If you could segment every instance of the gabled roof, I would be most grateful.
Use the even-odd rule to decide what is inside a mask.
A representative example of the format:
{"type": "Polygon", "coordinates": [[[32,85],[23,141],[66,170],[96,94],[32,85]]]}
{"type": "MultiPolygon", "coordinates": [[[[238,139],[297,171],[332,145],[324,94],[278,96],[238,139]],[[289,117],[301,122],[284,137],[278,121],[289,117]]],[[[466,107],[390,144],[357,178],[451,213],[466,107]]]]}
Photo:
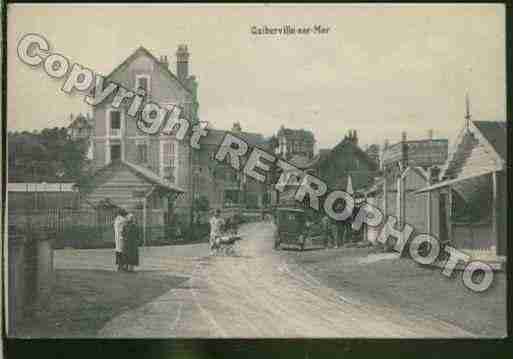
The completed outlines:
{"type": "Polygon", "coordinates": [[[342,148],[347,146],[351,147],[355,150],[355,154],[362,159],[372,166],[370,167],[375,168],[377,167],[375,162],[371,159],[369,155],[358,146],[349,139],[345,138],[338,143],[329,153],[325,153],[321,158],[319,165],[323,164],[330,159],[330,157],[342,148]]]}
{"type": "Polygon", "coordinates": [[[137,175],[143,177],[147,181],[166,191],[171,191],[181,193],[185,192],[182,188],[160,177],[152,171],[148,169],[130,162],[121,160],[121,161],[112,162],[99,169],[91,176],[83,176],[76,184],[76,186],[86,191],[94,185],[93,180],[108,172],[118,166],[125,167],[137,175]]]}
{"type": "Polygon", "coordinates": [[[422,167],[418,166],[410,166],[406,168],[401,175],[401,178],[405,178],[407,174],[409,171],[413,171],[417,173],[421,177],[425,180],[429,180],[429,175],[422,167]]]}
{"type": "Polygon", "coordinates": [[[493,121],[469,121],[460,131],[457,136],[448,155],[448,157],[444,165],[440,174],[440,178],[448,177],[447,175],[454,167],[454,160],[463,143],[465,136],[469,131],[475,136],[480,139],[488,150],[488,152],[493,154],[497,160],[498,168],[500,168],[505,165],[507,154],[507,131],[505,122],[493,121]]]}
{"type": "Polygon", "coordinates": [[[296,167],[300,169],[307,169],[312,167],[319,163],[320,159],[321,161],[321,156],[322,155],[318,154],[310,159],[307,156],[297,154],[292,156],[288,162],[296,167]]]}
{"type": "Polygon", "coordinates": [[[266,144],[266,141],[263,135],[256,133],[242,131],[238,132],[232,132],[234,131],[215,129],[211,128],[207,130],[207,136],[206,136],[200,140],[200,144],[215,145],[220,145],[222,142],[226,134],[229,133],[236,137],[241,139],[246,142],[250,146],[254,147],[256,146],[262,148],[262,146],[266,144]]]}
{"type": "Polygon", "coordinates": [[[474,124],[502,159],[506,160],[507,156],[507,126],[506,122],[493,121],[473,121],[474,124]]]}
{"type": "Polygon", "coordinates": [[[331,151],[331,149],[320,149],[319,151],[319,155],[322,157],[329,155],[329,154],[331,151]]]}
{"type": "Polygon", "coordinates": [[[109,78],[116,72],[121,70],[135,59],[141,53],[145,55],[151,59],[165,74],[169,76],[169,78],[179,83],[183,89],[189,93],[191,92],[178,78],[174,73],[172,73],[168,66],[163,64],[148,50],[142,46],[140,46],[128,57],[120,64],[111,71],[105,78],[109,78]]]}
{"type": "Polygon", "coordinates": [[[164,189],[178,192],[182,193],[186,192],[183,189],[159,176],[152,171],[144,167],[125,161],[121,162],[130,168],[130,169],[146,178],[148,181],[164,189]]]}

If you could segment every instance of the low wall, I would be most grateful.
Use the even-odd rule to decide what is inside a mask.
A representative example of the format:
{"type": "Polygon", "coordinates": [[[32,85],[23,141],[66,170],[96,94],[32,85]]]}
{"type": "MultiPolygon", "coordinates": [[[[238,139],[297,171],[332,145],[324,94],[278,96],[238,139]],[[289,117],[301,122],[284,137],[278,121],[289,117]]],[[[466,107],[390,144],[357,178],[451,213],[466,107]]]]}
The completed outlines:
{"type": "Polygon", "coordinates": [[[53,237],[47,233],[17,234],[10,231],[8,238],[8,289],[7,298],[9,310],[7,314],[8,318],[8,335],[15,335],[17,325],[23,321],[31,317],[36,309],[45,309],[50,302],[52,290],[54,283],[53,258],[53,251],[52,247],[53,237]]]}

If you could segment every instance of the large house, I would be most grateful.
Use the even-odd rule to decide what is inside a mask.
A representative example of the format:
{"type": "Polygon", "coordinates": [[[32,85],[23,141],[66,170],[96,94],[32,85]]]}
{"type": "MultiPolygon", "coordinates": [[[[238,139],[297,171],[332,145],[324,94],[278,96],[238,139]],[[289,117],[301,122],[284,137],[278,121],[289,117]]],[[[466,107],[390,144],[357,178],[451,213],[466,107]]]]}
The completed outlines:
{"type": "MultiPolygon", "coordinates": [[[[134,119],[127,116],[128,104],[122,103],[118,109],[111,107],[112,97],[93,108],[94,133],[93,140],[93,164],[96,171],[92,177],[79,183],[85,203],[96,206],[107,199],[114,205],[131,210],[143,209],[146,214],[150,209],[160,213],[153,218],[153,223],[165,224],[174,219],[187,223],[191,216],[192,198],[191,152],[188,135],[180,142],[174,134],[148,135],[139,130],[134,119]]],[[[198,122],[197,82],[194,76],[190,76],[188,72],[189,53],[186,45],[180,45],[176,53],[176,74],[171,71],[166,55],[158,59],[142,46],[137,49],[105,78],[105,82],[112,81],[136,92],[142,89],[146,92],[146,102],[153,102],[163,106],[181,105],[184,109],[183,114],[192,124],[198,122]]]]}

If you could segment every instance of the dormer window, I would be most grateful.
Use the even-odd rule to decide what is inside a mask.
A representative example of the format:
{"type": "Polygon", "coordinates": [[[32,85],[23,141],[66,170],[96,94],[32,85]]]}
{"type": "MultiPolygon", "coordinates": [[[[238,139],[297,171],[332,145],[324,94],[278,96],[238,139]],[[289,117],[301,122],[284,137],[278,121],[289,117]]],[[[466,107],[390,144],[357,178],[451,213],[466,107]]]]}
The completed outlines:
{"type": "Polygon", "coordinates": [[[150,92],[151,87],[150,84],[150,76],[145,74],[137,74],[135,80],[135,89],[134,89],[136,92],[141,89],[145,91],[145,92],[147,96],[150,92]]]}

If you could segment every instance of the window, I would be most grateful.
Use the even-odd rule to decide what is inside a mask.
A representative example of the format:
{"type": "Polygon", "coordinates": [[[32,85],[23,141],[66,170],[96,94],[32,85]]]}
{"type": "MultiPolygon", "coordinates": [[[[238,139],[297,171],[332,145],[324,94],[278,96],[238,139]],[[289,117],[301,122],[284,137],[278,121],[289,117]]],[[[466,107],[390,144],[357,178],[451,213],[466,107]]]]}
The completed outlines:
{"type": "Polygon", "coordinates": [[[135,91],[139,90],[140,89],[144,89],[144,90],[148,96],[150,89],[150,75],[140,74],[136,75],[135,84],[135,91]]]}
{"type": "Polygon", "coordinates": [[[121,159],[121,146],[119,145],[111,145],[110,151],[111,153],[111,161],[117,161],[121,159]]]}
{"type": "Polygon", "coordinates": [[[143,164],[148,162],[148,147],[146,143],[138,143],[137,145],[136,143],[137,153],[137,163],[139,163],[143,164]]]}
{"type": "Polygon", "coordinates": [[[239,202],[240,192],[237,190],[225,190],[224,193],[223,203],[225,207],[236,206],[239,202]]]}
{"type": "Polygon", "coordinates": [[[120,137],[121,135],[121,112],[117,110],[111,110],[108,112],[109,120],[108,135],[111,137],[120,137]]]}
{"type": "Polygon", "coordinates": [[[174,183],[176,182],[177,168],[178,163],[177,158],[178,143],[172,140],[169,140],[160,142],[160,176],[174,183]]]}

